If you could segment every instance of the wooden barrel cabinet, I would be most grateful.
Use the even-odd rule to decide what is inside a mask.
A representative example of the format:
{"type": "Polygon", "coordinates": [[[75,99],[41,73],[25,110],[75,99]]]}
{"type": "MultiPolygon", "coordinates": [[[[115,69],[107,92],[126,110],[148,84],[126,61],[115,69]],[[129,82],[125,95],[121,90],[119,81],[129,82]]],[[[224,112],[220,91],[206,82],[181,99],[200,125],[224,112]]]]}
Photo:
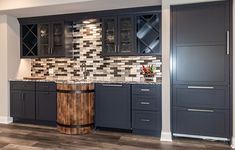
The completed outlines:
{"type": "Polygon", "coordinates": [[[94,122],[94,84],[88,83],[75,84],[63,83],[58,83],[57,86],[57,127],[59,131],[60,132],[66,134],[86,134],[92,131],[94,122]]]}

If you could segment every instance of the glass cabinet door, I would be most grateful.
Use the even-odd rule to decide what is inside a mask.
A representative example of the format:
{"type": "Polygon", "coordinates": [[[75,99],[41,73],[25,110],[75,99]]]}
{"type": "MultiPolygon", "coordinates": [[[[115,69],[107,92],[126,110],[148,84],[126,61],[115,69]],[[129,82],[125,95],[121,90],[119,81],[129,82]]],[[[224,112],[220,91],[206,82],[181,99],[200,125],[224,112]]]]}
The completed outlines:
{"type": "Polygon", "coordinates": [[[116,24],[117,26],[117,21],[116,17],[112,18],[103,18],[102,31],[103,29],[103,50],[104,54],[115,54],[117,51],[117,40],[116,35],[117,37],[116,28],[117,30],[116,24]]]}
{"type": "Polygon", "coordinates": [[[137,16],[136,20],[137,22],[136,34],[137,40],[137,47],[138,53],[145,54],[161,54],[161,43],[160,39],[161,35],[160,30],[160,24],[161,22],[160,13],[155,13],[157,14],[149,14],[137,16]]]}
{"type": "Polygon", "coordinates": [[[39,40],[39,46],[40,54],[41,56],[45,56],[50,55],[51,52],[49,39],[50,39],[49,35],[50,31],[49,32],[50,25],[48,24],[40,24],[38,28],[39,40]]]}
{"type": "Polygon", "coordinates": [[[123,53],[121,54],[129,53],[133,52],[133,36],[134,38],[133,33],[133,17],[129,16],[122,16],[118,18],[118,29],[119,33],[118,36],[119,34],[118,43],[118,53],[123,53]]]}
{"type": "Polygon", "coordinates": [[[64,50],[64,23],[52,23],[51,25],[52,31],[51,46],[51,54],[55,56],[63,56],[65,51],[64,50]]]}

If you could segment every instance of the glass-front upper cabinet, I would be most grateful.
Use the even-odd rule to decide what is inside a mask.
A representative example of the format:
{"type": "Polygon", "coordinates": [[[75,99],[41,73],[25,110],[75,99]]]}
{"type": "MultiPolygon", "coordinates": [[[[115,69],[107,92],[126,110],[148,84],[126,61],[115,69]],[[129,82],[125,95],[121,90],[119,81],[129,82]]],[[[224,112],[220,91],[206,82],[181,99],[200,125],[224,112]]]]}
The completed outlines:
{"type": "Polygon", "coordinates": [[[121,16],[119,17],[118,18],[118,29],[119,33],[118,42],[118,52],[122,54],[126,54],[134,52],[133,51],[133,43],[134,39],[133,28],[134,25],[133,21],[133,17],[131,16],[121,16]]]}
{"type": "Polygon", "coordinates": [[[103,18],[102,22],[103,22],[102,26],[103,38],[103,54],[109,55],[110,53],[111,55],[116,53],[117,51],[117,35],[116,37],[117,31],[117,18],[115,17],[106,17],[108,18],[103,18]]]}
{"type": "Polygon", "coordinates": [[[52,30],[51,49],[51,53],[56,56],[63,56],[65,52],[64,49],[64,23],[60,23],[61,22],[57,23],[52,23],[51,26],[52,30]]]}
{"type": "Polygon", "coordinates": [[[64,56],[65,51],[64,48],[64,23],[59,22],[57,23],[51,23],[39,24],[38,30],[39,38],[39,44],[40,56],[47,57],[59,57],[64,56]]]}
{"type": "Polygon", "coordinates": [[[50,24],[39,24],[38,28],[39,40],[39,44],[38,46],[40,50],[40,55],[44,56],[49,55],[51,51],[50,44],[50,36],[49,38],[50,34],[50,24]]]}
{"type": "Polygon", "coordinates": [[[136,35],[137,49],[138,53],[143,54],[150,55],[152,54],[161,55],[161,13],[156,13],[152,14],[145,14],[136,16],[136,23],[137,27],[136,28],[136,35]]]}
{"type": "Polygon", "coordinates": [[[114,17],[106,17],[101,20],[103,20],[102,29],[103,35],[102,33],[103,39],[103,55],[127,55],[133,53],[133,48],[134,36],[133,31],[134,33],[133,25],[134,27],[134,17],[132,16],[116,16],[114,17]]]}

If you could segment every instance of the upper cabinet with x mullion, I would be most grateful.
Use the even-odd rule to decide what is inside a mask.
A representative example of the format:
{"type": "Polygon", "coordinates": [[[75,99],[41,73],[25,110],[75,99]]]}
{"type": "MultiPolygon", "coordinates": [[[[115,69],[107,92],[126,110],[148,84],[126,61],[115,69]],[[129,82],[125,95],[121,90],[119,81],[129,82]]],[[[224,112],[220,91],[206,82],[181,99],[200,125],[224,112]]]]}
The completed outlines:
{"type": "Polygon", "coordinates": [[[21,30],[21,57],[30,58],[37,57],[38,55],[38,37],[37,28],[37,24],[29,24],[25,25],[22,25],[21,30]]]}
{"type": "Polygon", "coordinates": [[[157,13],[150,13],[137,15],[135,19],[136,19],[136,45],[137,53],[140,55],[161,55],[161,13],[159,12],[155,12],[157,13]]]}

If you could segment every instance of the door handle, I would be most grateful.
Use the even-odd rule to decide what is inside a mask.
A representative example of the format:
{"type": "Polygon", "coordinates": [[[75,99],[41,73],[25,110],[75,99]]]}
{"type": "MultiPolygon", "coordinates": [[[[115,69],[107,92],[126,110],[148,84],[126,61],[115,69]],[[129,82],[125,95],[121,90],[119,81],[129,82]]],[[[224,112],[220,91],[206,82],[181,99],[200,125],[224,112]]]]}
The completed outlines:
{"type": "Polygon", "coordinates": [[[226,52],[228,56],[230,53],[230,34],[229,30],[226,32],[227,37],[226,41],[227,39],[226,44],[227,44],[226,47],[226,52]]]}
{"type": "Polygon", "coordinates": [[[150,120],[148,119],[141,119],[142,122],[150,122],[150,120]]]}
{"type": "Polygon", "coordinates": [[[196,109],[187,109],[187,111],[194,112],[208,112],[213,113],[214,111],[215,110],[210,110],[196,109]]]}
{"type": "Polygon", "coordinates": [[[103,84],[104,87],[122,87],[124,85],[114,84],[103,84]]]}
{"type": "Polygon", "coordinates": [[[214,89],[214,87],[210,86],[188,86],[188,89],[214,89]]]}
{"type": "Polygon", "coordinates": [[[150,105],[150,103],[148,102],[140,102],[141,105],[150,105]]]}
{"type": "Polygon", "coordinates": [[[141,89],[142,92],[149,92],[151,90],[149,89],[141,89]]]}

